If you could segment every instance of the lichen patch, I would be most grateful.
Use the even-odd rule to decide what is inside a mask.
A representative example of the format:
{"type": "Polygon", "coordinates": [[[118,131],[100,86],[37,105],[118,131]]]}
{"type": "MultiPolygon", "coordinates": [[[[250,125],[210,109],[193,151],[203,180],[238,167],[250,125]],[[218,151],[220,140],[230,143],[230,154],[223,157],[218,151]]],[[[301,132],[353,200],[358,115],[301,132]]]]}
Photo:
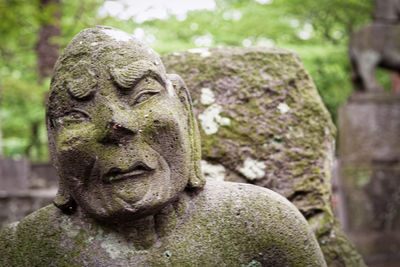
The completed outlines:
{"type": "Polygon", "coordinates": [[[283,114],[287,113],[290,109],[290,107],[285,103],[281,103],[277,106],[279,107],[277,107],[281,114],[283,114]]]}
{"type": "Polygon", "coordinates": [[[216,181],[224,181],[225,175],[225,168],[223,165],[217,164],[212,164],[204,160],[202,160],[201,163],[203,174],[206,179],[216,181]]]}
{"type": "Polygon", "coordinates": [[[203,105],[210,105],[214,103],[215,101],[215,96],[211,89],[209,88],[202,88],[201,91],[201,96],[200,100],[203,105]]]}
{"type": "Polygon", "coordinates": [[[230,125],[230,119],[225,117],[220,117],[220,113],[223,107],[218,104],[214,104],[210,106],[201,114],[198,117],[200,121],[202,128],[207,135],[216,134],[220,125],[226,126],[230,125]]]}
{"type": "Polygon", "coordinates": [[[196,53],[200,54],[201,57],[207,57],[211,56],[211,52],[206,48],[192,48],[194,49],[189,49],[188,52],[191,53],[196,53]]]}
{"type": "Polygon", "coordinates": [[[251,158],[247,158],[244,162],[244,163],[243,167],[239,169],[239,172],[245,176],[248,180],[252,180],[259,179],[263,178],[265,174],[265,170],[266,166],[265,163],[251,158]]]}
{"type": "Polygon", "coordinates": [[[135,248],[131,245],[125,240],[121,240],[115,233],[109,233],[108,235],[104,237],[103,241],[101,243],[101,247],[104,248],[112,259],[123,258],[128,258],[128,257],[136,252],[135,248]]]}

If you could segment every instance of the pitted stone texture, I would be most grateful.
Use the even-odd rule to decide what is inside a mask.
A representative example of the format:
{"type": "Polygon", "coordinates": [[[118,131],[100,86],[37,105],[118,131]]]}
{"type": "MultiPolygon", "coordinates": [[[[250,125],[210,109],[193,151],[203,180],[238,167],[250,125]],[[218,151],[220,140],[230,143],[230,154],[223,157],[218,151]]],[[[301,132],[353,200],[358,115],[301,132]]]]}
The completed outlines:
{"type": "Polygon", "coordinates": [[[85,216],[79,208],[76,213],[68,216],[52,205],[44,208],[30,215],[17,224],[9,227],[0,232],[0,265],[5,266],[177,266],[270,266],[317,267],[326,266],[320,249],[307,223],[296,208],[283,197],[272,191],[251,185],[225,182],[213,182],[209,181],[199,193],[183,193],[178,201],[156,216],[154,221],[157,233],[157,240],[153,245],[137,246],[134,241],[136,233],[113,228],[100,224],[85,216]]]}
{"type": "Polygon", "coordinates": [[[226,174],[225,181],[246,182],[269,188],[285,196],[296,205],[307,219],[318,239],[328,264],[332,266],[363,266],[362,260],[344,235],[332,212],[331,201],[331,174],[334,145],[335,128],[327,111],[323,104],[309,75],[305,70],[299,57],[294,53],[280,49],[254,48],[241,49],[237,48],[208,49],[207,57],[193,51],[168,54],[162,58],[168,72],[177,73],[184,79],[191,93],[202,136],[202,147],[203,159],[210,163],[223,165],[226,174]],[[205,116],[213,106],[221,107],[214,116],[205,116]],[[229,124],[222,124],[220,119],[229,120],[229,124]],[[213,125],[213,132],[203,126],[213,125]]]}

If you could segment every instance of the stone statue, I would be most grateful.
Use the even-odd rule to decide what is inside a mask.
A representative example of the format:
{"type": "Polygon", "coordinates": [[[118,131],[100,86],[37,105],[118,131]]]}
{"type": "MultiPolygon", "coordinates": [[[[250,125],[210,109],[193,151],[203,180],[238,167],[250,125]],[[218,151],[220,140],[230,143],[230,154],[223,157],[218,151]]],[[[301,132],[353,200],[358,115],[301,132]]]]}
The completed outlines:
{"type": "Polygon", "coordinates": [[[349,47],[349,55],[353,69],[353,81],[357,90],[375,93],[382,91],[376,80],[375,73],[375,67],[381,67],[396,72],[400,72],[400,25],[399,20],[400,16],[400,0],[375,0],[374,22],[360,29],[359,31],[352,35],[349,47]]]}
{"type": "Polygon", "coordinates": [[[126,33],[109,27],[98,26],[83,31],[73,39],[57,62],[52,82],[47,111],[47,122],[51,155],[60,177],[59,191],[54,203],[5,228],[0,234],[0,265],[9,266],[326,266],[320,249],[306,221],[295,207],[283,197],[267,189],[247,184],[205,181],[201,173],[199,138],[188,91],[179,76],[166,74],[159,57],[155,52],[126,33]]]}

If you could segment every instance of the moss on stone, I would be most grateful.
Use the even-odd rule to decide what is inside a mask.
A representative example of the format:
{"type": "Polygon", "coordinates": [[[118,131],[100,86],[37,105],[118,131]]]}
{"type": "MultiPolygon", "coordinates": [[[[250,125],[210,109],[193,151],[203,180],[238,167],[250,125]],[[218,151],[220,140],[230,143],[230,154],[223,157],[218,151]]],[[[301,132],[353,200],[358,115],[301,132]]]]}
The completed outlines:
{"type": "Polygon", "coordinates": [[[208,49],[210,55],[206,56],[199,53],[183,52],[176,52],[166,55],[162,58],[168,72],[177,73],[184,79],[196,104],[194,107],[196,115],[202,114],[207,107],[199,102],[203,88],[209,88],[215,95],[215,102],[223,107],[221,114],[230,119],[230,126],[219,126],[217,133],[208,135],[201,131],[203,159],[222,165],[228,170],[226,180],[248,182],[267,187],[284,195],[295,204],[310,222],[319,241],[328,263],[342,262],[344,266],[363,266],[362,260],[344,235],[333,215],[331,204],[331,171],[336,130],[328,113],[309,75],[305,70],[300,58],[292,52],[280,49],[254,48],[241,49],[237,48],[208,49]],[[262,179],[249,180],[239,171],[248,157],[262,161],[266,166],[266,174],[262,179]]]}
{"type": "Polygon", "coordinates": [[[314,237],[305,221],[294,207],[282,197],[271,191],[249,185],[222,182],[216,183],[211,182],[199,193],[184,193],[181,198],[164,212],[157,215],[157,220],[163,228],[157,230],[158,234],[156,244],[150,243],[149,247],[141,248],[131,241],[133,232],[115,230],[115,227],[100,224],[79,211],[70,216],[61,214],[59,210],[53,206],[45,207],[22,220],[18,226],[0,231],[0,253],[5,256],[0,261],[5,266],[139,266],[147,265],[154,266],[287,266],[324,266],[322,256],[314,237]],[[282,224],[283,219],[286,223],[282,224]]]}

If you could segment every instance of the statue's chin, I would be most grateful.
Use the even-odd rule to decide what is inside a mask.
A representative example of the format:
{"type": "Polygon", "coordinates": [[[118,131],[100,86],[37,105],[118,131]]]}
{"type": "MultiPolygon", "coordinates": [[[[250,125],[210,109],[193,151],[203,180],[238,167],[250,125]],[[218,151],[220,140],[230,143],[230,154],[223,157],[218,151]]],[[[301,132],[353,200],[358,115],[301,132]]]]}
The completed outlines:
{"type": "Polygon", "coordinates": [[[133,203],[131,198],[126,200],[117,196],[113,197],[111,203],[93,202],[77,203],[87,215],[105,223],[122,224],[145,217],[156,214],[164,207],[175,200],[181,192],[173,192],[164,191],[162,197],[156,197],[152,193],[147,194],[137,201],[133,203]],[[107,205],[107,209],[103,207],[107,205]]]}
{"type": "Polygon", "coordinates": [[[116,180],[106,184],[102,183],[95,185],[89,185],[89,189],[82,185],[74,190],[72,195],[77,203],[87,215],[101,221],[107,222],[120,223],[133,220],[155,214],[169,203],[175,200],[184,189],[187,183],[187,179],[182,179],[182,177],[170,172],[168,165],[163,159],[159,168],[152,172],[142,176],[128,177],[126,179],[116,180]]]}

